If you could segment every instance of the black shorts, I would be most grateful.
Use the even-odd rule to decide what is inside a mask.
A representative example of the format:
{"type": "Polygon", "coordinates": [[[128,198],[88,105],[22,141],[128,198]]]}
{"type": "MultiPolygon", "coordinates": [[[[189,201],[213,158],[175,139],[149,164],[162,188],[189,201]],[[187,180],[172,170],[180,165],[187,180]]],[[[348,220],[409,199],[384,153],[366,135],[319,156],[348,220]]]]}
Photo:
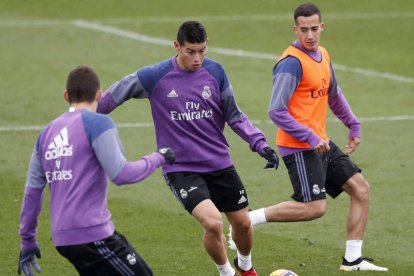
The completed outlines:
{"type": "Polygon", "coordinates": [[[194,208],[202,201],[210,198],[220,212],[230,212],[242,209],[248,206],[248,197],[240,178],[233,165],[231,167],[221,170],[207,173],[191,172],[177,172],[167,173],[165,176],[167,183],[176,197],[186,210],[191,214],[194,208]]]}
{"type": "Polygon", "coordinates": [[[307,150],[283,157],[284,162],[288,170],[290,178],[294,191],[292,197],[295,201],[304,202],[308,202],[326,198],[326,193],[335,198],[343,191],[342,187],[349,178],[362,170],[352,162],[348,155],[344,154],[331,140],[330,145],[330,149],[328,153],[322,154],[318,153],[313,150],[307,150]]]}
{"type": "Polygon", "coordinates": [[[128,242],[124,236],[116,232],[111,236],[102,240],[86,244],[66,246],[60,246],[56,247],[58,252],[72,263],[80,275],[91,276],[113,276],[118,275],[129,276],[138,275],[149,276],[153,275],[151,270],[142,258],[128,242]]]}

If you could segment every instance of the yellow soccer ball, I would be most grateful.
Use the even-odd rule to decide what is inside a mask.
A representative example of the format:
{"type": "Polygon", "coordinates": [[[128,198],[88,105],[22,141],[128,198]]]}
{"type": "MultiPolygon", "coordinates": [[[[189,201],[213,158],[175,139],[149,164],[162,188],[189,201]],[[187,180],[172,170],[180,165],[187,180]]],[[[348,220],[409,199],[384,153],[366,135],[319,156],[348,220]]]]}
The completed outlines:
{"type": "Polygon", "coordinates": [[[294,272],[286,269],[279,269],[277,270],[272,272],[269,276],[296,276],[298,275],[294,272]]]}

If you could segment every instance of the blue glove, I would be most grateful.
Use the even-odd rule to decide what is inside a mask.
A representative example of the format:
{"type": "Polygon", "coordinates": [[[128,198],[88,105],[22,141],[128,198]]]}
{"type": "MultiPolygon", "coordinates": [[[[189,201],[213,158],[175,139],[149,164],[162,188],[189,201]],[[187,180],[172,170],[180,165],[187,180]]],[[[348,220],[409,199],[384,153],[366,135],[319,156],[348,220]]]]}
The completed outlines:
{"type": "Polygon", "coordinates": [[[264,169],[271,168],[275,168],[277,171],[277,169],[279,165],[279,159],[276,153],[273,149],[269,147],[265,147],[261,152],[260,155],[268,161],[264,168],[264,169]]]}
{"type": "Polygon", "coordinates": [[[166,162],[170,165],[172,165],[175,161],[175,155],[174,151],[170,148],[166,147],[167,148],[162,148],[158,150],[158,151],[164,158],[166,162]]]}
{"type": "Polygon", "coordinates": [[[22,250],[20,253],[19,261],[18,266],[18,274],[20,275],[23,270],[24,275],[27,276],[33,276],[33,274],[31,270],[30,265],[32,265],[35,270],[39,273],[41,272],[41,269],[34,257],[35,256],[40,259],[41,257],[40,249],[37,247],[27,250],[22,250]]]}

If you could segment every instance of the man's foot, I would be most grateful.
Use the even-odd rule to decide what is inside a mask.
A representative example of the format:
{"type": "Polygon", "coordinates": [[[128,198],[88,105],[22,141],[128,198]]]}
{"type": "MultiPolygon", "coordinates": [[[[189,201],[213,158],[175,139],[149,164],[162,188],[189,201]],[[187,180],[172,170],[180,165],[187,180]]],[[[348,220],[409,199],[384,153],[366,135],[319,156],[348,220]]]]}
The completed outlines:
{"type": "Polygon", "coordinates": [[[258,275],[254,268],[253,267],[251,268],[247,271],[242,270],[238,265],[238,257],[237,254],[234,258],[234,265],[239,272],[240,274],[240,276],[256,276],[258,275]]]}
{"type": "Polygon", "coordinates": [[[228,236],[228,247],[232,250],[234,251],[237,250],[237,246],[236,245],[232,238],[232,228],[230,224],[229,228],[229,232],[227,236],[228,236]]]}
{"type": "Polygon", "coordinates": [[[344,257],[339,270],[348,272],[353,271],[388,271],[388,268],[377,266],[371,263],[372,261],[373,263],[373,259],[365,258],[361,257],[359,258],[353,262],[348,262],[344,257]]]}

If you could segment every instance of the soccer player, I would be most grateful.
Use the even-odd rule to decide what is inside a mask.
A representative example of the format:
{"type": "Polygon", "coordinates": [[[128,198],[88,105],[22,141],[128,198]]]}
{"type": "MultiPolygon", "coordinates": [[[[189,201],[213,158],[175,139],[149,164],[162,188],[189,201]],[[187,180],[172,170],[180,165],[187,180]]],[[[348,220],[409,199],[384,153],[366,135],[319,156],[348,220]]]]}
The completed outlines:
{"type": "Polygon", "coordinates": [[[387,271],[387,268],[376,266],[361,256],[362,246],[370,201],[370,186],[361,173],[361,169],[351,161],[349,155],[354,152],[360,143],[361,131],[360,123],[352,111],[337,82],[329,55],[326,49],[318,45],[324,28],[320,11],[313,3],[299,5],[294,12],[294,31],[297,37],[296,41],[285,50],[274,68],[272,93],[269,109],[269,117],[278,127],[276,142],[280,154],[288,170],[294,193],[292,197],[294,201],[289,201],[253,211],[249,214],[253,225],[271,222],[309,221],[323,216],[327,208],[326,193],[336,199],[344,190],[350,197],[350,207],[347,219],[345,255],[339,269],[343,271],[387,271]],[[349,130],[348,143],[344,154],[326,134],[326,115],[328,106],[349,130]]]}
{"type": "Polygon", "coordinates": [[[238,247],[238,253],[234,260],[235,265],[242,275],[258,275],[252,266],[251,255],[253,232],[247,211],[248,201],[247,194],[230,157],[229,147],[223,132],[226,124],[250,145],[251,150],[258,153],[268,161],[265,167],[277,169],[278,159],[274,151],[268,146],[265,136],[260,130],[253,126],[248,118],[237,106],[233,89],[221,65],[206,56],[208,40],[206,31],[201,23],[194,21],[183,22],[179,28],[174,46],[178,54],[152,66],[145,67],[127,76],[112,85],[104,95],[98,106],[98,112],[108,113],[131,98],[148,98],[151,106],[158,147],[173,145],[176,155],[176,163],[172,166],[163,166],[163,171],[168,185],[180,203],[201,225],[204,231],[203,242],[207,252],[215,263],[221,276],[233,276],[236,272],[228,261],[221,212],[224,212],[233,229],[233,237],[238,247]]]}
{"type": "Polygon", "coordinates": [[[38,272],[42,271],[34,256],[41,258],[40,249],[37,242],[37,221],[42,205],[43,192],[47,182],[50,189],[50,204],[52,241],[58,252],[72,263],[80,275],[152,275],[152,271],[123,235],[116,231],[111,219],[111,214],[107,207],[107,196],[108,176],[115,184],[120,185],[139,182],[149,176],[161,165],[174,162],[174,152],[169,148],[163,148],[134,162],[128,162],[125,158],[122,145],[115,124],[108,116],[96,113],[97,103],[101,96],[100,83],[97,75],[90,67],[80,66],[69,72],[64,98],[70,105],[69,110],[48,124],[41,132],[35,145],[29,167],[21,212],[20,223],[21,250],[18,268],[18,273],[23,272],[26,276],[33,275],[31,265],[38,272]]]}

